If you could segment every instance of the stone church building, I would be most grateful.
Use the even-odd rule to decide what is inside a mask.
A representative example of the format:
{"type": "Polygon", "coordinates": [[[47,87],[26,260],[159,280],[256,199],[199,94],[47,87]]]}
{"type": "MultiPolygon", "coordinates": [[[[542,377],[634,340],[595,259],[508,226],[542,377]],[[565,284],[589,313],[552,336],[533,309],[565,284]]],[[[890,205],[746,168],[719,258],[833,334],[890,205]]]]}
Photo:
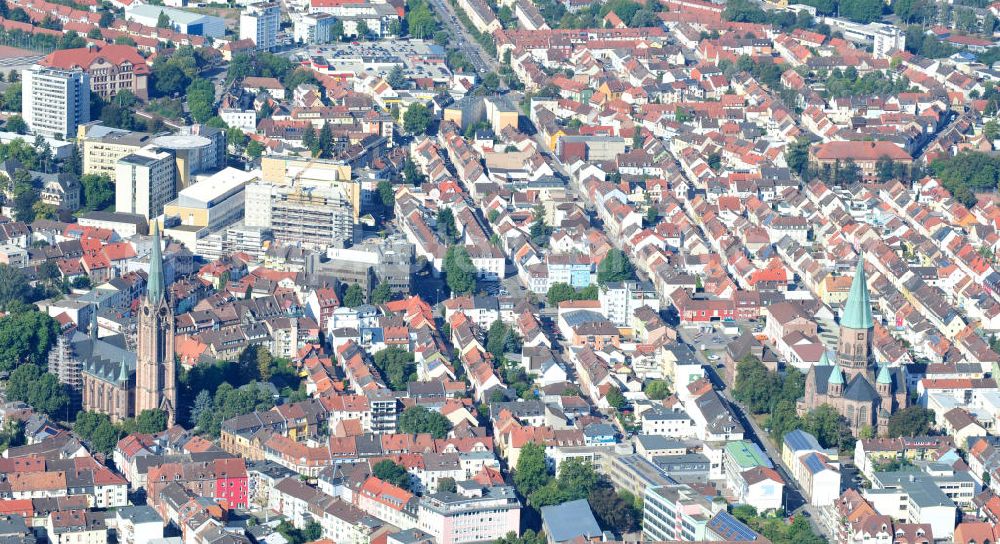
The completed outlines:
{"type": "Polygon", "coordinates": [[[874,326],[871,308],[871,303],[862,256],[858,263],[845,306],[840,325],[840,335],[835,362],[831,365],[828,357],[824,354],[821,361],[809,369],[806,378],[804,397],[798,403],[797,409],[800,416],[823,404],[830,405],[846,418],[853,434],[857,435],[862,428],[869,427],[880,435],[887,432],[889,418],[892,413],[906,406],[908,400],[905,379],[901,368],[876,364],[872,350],[874,326]]]}
{"type": "MultiPolygon", "coordinates": [[[[176,373],[174,353],[174,314],[166,298],[161,243],[158,226],[154,224],[153,241],[146,295],[139,308],[137,338],[137,353],[109,349],[110,344],[91,335],[93,348],[87,353],[81,353],[82,401],[83,409],[106,414],[114,421],[137,416],[144,410],[159,409],[166,411],[170,427],[176,423],[176,373]]],[[[96,331],[96,323],[91,327],[96,331]]]]}

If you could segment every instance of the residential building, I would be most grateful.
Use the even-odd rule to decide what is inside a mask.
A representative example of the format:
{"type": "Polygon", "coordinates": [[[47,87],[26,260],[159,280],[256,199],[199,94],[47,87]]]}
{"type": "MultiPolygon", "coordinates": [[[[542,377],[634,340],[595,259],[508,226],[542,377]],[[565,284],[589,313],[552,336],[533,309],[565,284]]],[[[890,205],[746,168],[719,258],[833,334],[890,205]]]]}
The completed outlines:
{"type": "Polygon", "coordinates": [[[293,14],[293,37],[296,42],[307,44],[322,44],[331,42],[335,39],[333,31],[337,18],[328,13],[318,12],[316,13],[293,14]]]}
{"type": "Polygon", "coordinates": [[[76,134],[77,141],[80,147],[83,164],[83,174],[106,174],[114,178],[117,162],[122,158],[133,153],[150,144],[153,136],[148,133],[131,131],[105,126],[96,121],[80,125],[76,134]]]}
{"type": "Polygon", "coordinates": [[[164,537],[164,522],[157,511],[146,504],[141,506],[130,506],[117,509],[115,513],[118,540],[119,544],[149,544],[164,537]]]}
{"type": "Polygon", "coordinates": [[[280,26],[280,7],[277,3],[269,2],[255,3],[245,7],[240,16],[240,39],[252,39],[256,45],[257,50],[268,51],[275,47],[280,26]]]}
{"type": "Polygon", "coordinates": [[[687,485],[664,485],[662,486],[648,487],[643,497],[643,541],[680,541],[697,542],[706,540],[706,525],[718,508],[687,485]]]}
{"type": "Polygon", "coordinates": [[[104,518],[100,513],[83,510],[52,511],[47,517],[45,523],[45,528],[48,540],[52,544],[104,544],[108,543],[107,530],[104,518]]]}
{"type": "Polygon", "coordinates": [[[512,487],[506,486],[485,487],[474,481],[458,482],[458,493],[440,492],[426,495],[420,499],[418,514],[418,528],[433,536],[439,544],[458,544],[487,541],[494,541],[503,537],[510,532],[518,532],[520,527],[520,503],[516,496],[512,487]]]}
{"type": "Polygon", "coordinates": [[[142,215],[148,219],[152,219],[162,214],[165,205],[176,197],[177,191],[174,156],[169,153],[148,146],[117,160],[114,177],[116,184],[115,195],[116,211],[142,215]]]}
{"type": "Polygon", "coordinates": [[[646,306],[658,312],[660,308],[659,298],[652,284],[647,282],[626,281],[624,282],[609,282],[599,287],[598,295],[603,313],[616,325],[622,327],[630,325],[636,309],[646,306]]]}
{"type": "Polygon", "coordinates": [[[66,70],[35,65],[22,72],[22,117],[31,131],[37,134],[58,139],[63,139],[76,134],[78,126],[90,121],[90,75],[79,69],[66,70]]]}

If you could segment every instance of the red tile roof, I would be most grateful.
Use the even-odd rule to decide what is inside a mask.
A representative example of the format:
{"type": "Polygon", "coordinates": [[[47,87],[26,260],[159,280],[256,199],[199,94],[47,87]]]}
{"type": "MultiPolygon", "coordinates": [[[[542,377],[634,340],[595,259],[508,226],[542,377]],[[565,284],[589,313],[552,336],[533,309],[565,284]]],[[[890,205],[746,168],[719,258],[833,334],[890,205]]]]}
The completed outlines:
{"type": "Polygon", "coordinates": [[[149,68],[145,60],[134,46],[123,45],[107,45],[102,48],[90,47],[60,50],[53,52],[40,61],[41,65],[66,69],[77,67],[86,70],[100,58],[104,58],[109,64],[120,65],[127,62],[132,65],[135,73],[141,75],[150,74],[149,68]]]}

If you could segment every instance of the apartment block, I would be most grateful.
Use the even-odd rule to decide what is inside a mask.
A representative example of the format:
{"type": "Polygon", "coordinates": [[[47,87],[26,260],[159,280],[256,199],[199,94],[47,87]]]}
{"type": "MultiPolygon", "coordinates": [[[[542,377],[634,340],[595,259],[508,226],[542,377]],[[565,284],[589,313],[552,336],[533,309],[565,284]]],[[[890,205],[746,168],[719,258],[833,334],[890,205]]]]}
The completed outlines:
{"type": "Polygon", "coordinates": [[[22,117],[32,132],[45,136],[60,139],[76,134],[78,126],[90,121],[90,76],[81,70],[66,70],[35,65],[31,69],[23,71],[22,96],[22,117]]]}
{"type": "Polygon", "coordinates": [[[116,164],[115,174],[116,188],[116,211],[141,215],[149,219],[161,215],[166,204],[175,198],[176,194],[175,162],[172,154],[148,146],[122,158],[116,164]]]}

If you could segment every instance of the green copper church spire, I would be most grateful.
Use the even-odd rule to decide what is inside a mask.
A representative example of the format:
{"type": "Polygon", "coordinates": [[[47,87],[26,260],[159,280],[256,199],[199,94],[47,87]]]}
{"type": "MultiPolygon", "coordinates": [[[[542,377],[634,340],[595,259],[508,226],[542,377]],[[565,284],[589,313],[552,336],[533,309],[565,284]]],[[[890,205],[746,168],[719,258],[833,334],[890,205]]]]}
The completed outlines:
{"type": "Polygon", "coordinates": [[[158,302],[163,298],[165,287],[162,258],[161,243],[158,221],[154,223],[152,250],[150,256],[150,265],[149,269],[147,297],[150,302],[158,302]]]}
{"type": "Polygon", "coordinates": [[[129,380],[129,375],[127,361],[125,357],[123,356],[120,366],[118,380],[121,383],[127,383],[129,380]]]}
{"type": "Polygon", "coordinates": [[[834,365],[833,369],[828,379],[828,384],[836,384],[843,385],[845,384],[845,380],[840,368],[839,365],[834,365]]]}
{"type": "Polygon", "coordinates": [[[819,361],[815,366],[830,366],[830,361],[828,355],[827,350],[824,348],[819,361]]]}
{"type": "Polygon", "coordinates": [[[881,384],[885,384],[892,385],[892,379],[888,369],[888,364],[880,365],[880,369],[878,373],[876,383],[881,384]]]}
{"type": "Polygon", "coordinates": [[[864,259],[863,254],[859,254],[856,270],[849,293],[841,322],[842,327],[861,330],[873,328],[873,322],[870,299],[864,267],[864,259]]]}

